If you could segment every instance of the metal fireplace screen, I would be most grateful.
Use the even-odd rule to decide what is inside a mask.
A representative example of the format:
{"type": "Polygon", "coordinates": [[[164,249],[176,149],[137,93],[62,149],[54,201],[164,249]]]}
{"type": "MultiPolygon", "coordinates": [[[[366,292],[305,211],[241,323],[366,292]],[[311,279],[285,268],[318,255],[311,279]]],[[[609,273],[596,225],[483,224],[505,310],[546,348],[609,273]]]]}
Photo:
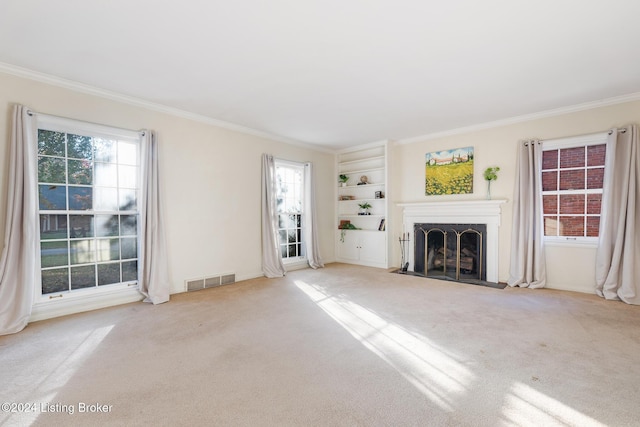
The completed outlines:
{"type": "Polygon", "coordinates": [[[429,277],[439,277],[461,281],[468,280],[486,280],[486,224],[414,224],[414,272],[429,277]]]}

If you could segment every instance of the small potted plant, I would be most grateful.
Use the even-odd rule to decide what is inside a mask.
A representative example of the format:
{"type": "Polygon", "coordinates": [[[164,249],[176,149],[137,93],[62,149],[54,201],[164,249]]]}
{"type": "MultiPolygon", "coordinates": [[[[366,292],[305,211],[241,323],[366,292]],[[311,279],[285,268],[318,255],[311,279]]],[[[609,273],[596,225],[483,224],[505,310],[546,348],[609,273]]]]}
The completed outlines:
{"type": "Polygon", "coordinates": [[[488,187],[487,194],[487,199],[490,200],[491,198],[491,183],[492,181],[497,179],[498,177],[497,172],[500,171],[500,168],[496,166],[497,167],[488,167],[484,172],[484,177],[487,182],[488,187]]]}
{"type": "Polygon", "coordinates": [[[368,202],[362,202],[364,203],[359,203],[358,206],[360,207],[361,211],[359,214],[360,215],[370,215],[369,209],[373,206],[368,202]]]}
{"type": "Polygon", "coordinates": [[[340,174],[339,176],[339,180],[342,187],[346,187],[347,186],[347,182],[349,178],[349,176],[344,174],[340,174]]]}

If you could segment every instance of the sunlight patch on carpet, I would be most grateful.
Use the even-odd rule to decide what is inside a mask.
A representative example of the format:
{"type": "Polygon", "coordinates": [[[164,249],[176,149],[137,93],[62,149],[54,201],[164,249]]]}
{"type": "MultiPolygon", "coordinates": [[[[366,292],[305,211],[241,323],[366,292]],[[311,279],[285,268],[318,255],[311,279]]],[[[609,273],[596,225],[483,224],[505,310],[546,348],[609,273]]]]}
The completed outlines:
{"type": "Polygon", "coordinates": [[[515,383],[511,388],[503,404],[502,415],[507,425],[537,427],[542,425],[547,426],[569,426],[592,427],[605,427],[605,425],[557,400],[538,391],[525,384],[519,383],[515,383]]]}
{"type": "Polygon", "coordinates": [[[68,354],[64,355],[58,355],[64,357],[63,361],[56,366],[53,366],[42,374],[43,380],[37,384],[33,384],[33,389],[30,389],[29,385],[25,385],[26,396],[29,396],[28,402],[33,403],[37,406],[37,410],[13,413],[6,421],[11,425],[30,426],[35,422],[40,414],[48,412],[61,412],[71,414],[77,411],[77,402],[61,402],[54,400],[60,389],[66,385],[76,372],[89,358],[115,325],[110,325],[78,334],[69,337],[70,344],[68,354]]]}
{"type": "Polygon", "coordinates": [[[448,411],[454,411],[453,403],[469,390],[470,385],[474,379],[474,375],[451,355],[424,336],[411,332],[392,322],[387,321],[368,309],[352,301],[336,296],[329,295],[321,288],[298,280],[294,283],[316,304],[369,350],[383,360],[397,371],[423,394],[442,409],[448,411]]]}

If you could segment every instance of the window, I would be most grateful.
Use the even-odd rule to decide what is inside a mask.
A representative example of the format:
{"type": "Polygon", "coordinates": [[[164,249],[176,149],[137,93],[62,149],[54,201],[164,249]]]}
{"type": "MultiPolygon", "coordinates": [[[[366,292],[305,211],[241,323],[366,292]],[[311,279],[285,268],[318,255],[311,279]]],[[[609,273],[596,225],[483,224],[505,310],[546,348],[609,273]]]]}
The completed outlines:
{"type": "Polygon", "coordinates": [[[302,235],[303,209],[304,165],[296,163],[276,160],[275,164],[276,168],[277,189],[276,196],[277,209],[278,213],[278,230],[281,255],[284,263],[304,260],[302,235]]]}
{"type": "Polygon", "coordinates": [[[66,120],[38,119],[38,182],[41,262],[39,294],[51,298],[52,294],[69,293],[118,285],[136,284],[138,280],[138,196],[140,171],[139,160],[140,137],[134,133],[123,135],[123,131],[66,120]]]}
{"type": "Polygon", "coordinates": [[[544,234],[548,240],[594,242],[599,234],[599,229],[606,151],[606,133],[591,136],[562,139],[563,140],[544,141],[542,165],[542,187],[544,226],[544,234]]]}

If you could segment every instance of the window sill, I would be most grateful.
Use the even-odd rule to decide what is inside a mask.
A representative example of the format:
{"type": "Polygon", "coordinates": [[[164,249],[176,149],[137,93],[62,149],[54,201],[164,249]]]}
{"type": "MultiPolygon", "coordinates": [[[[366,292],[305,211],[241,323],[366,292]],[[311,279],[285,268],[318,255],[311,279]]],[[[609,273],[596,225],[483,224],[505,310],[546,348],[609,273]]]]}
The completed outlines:
{"type": "Polygon", "coordinates": [[[547,246],[571,247],[592,248],[598,248],[598,238],[577,238],[555,237],[544,237],[544,244],[547,246]]]}
{"type": "Polygon", "coordinates": [[[303,269],[308,267],[308,260],[305,258],[296,258],[296,259],[288,261],[283,261],[286,271],[291,271],[303,269]]]}
{"type": "Polygon", "coordinates": [[[139,291],[137,286],[120,285],[109,289],[100,289],[88,292],[65,293],[62,298],[46,299],[46,296],[33,304],[31,316],[29,321],[32,322],[72,314],[104,308],[134,302],[141,301],[144,297],[139,291]]]}

